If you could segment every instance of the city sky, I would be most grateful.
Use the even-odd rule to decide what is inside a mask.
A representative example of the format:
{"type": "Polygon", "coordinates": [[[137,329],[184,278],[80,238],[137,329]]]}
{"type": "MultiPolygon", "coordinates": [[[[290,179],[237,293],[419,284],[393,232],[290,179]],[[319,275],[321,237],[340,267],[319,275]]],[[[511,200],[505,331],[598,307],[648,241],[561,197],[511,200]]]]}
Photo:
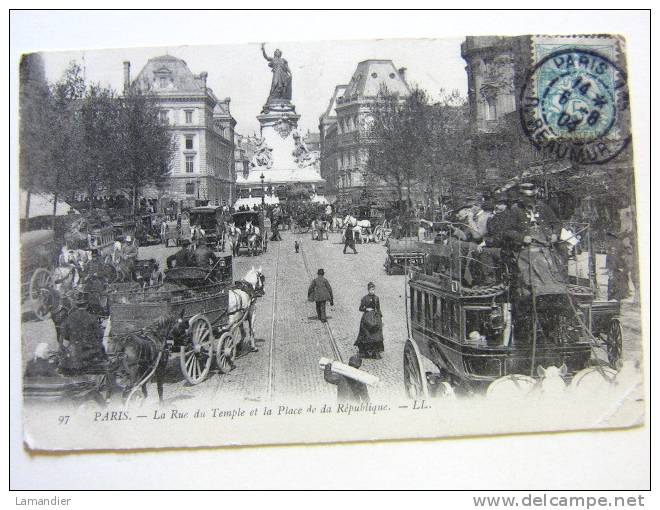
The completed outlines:
{"type": "MultiPolygon", "coordinates": [[[[270,57],[276,48],[281,49],[290,66],[293,78],[293,101],[301,118],[299,124],[302,130],[318,131],[318,119],[327,107],[336,85],[348,83],[359,61],[370,59],[392,59],[396,68],[405,67],[408,83],[424,88],[435,98],[441,89],[449,91],[458,90],[462,96],[467,96],[467,80],[464,62],[460,55],[460,38],[448,39],[404,39],[349,41],[292,42],[271,43],[266,40],[266,51],[270,57]]],[[[259,42],[251,44],[206,46],[182,46],[51,52],[43,53],[47,80],[53,82],[59,79],[70,61],[75,60],[84,66],[87,81],[108,85],[120,92],[123,86],[123,61],[130,60],[132,80],[136,77],[149,58],[169,54],[184,60],[193,74],[208,71],[208,85],[219,99],[231,97],[231,112],[237,122],[236,131],[244,135],[259,131],[259,124],[256,118],[267,98],[272,74],[261,53],[259,42]]]]}

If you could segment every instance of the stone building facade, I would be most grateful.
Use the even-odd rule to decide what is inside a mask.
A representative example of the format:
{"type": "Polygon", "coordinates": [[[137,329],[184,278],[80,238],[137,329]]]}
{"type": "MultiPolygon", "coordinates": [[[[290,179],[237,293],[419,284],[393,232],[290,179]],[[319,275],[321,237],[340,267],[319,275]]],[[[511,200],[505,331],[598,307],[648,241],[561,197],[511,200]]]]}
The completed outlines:
{"type": "Polygon", "coordinates": [[[397,94],[402,100],[410,94],[411,90],[405,79],[405,68],[397,69],[392,61],[372,59],[363,61],[358,64],[348,85],[336,87],[334,96],[327,111],[321,118],[321,135],[323,167],[327,175],[326,179],[331,180],[336,188],[338,197],[342,200],[355,202],[361,200],[367,191],[375,199],[391,195],[391,187],[381,182],[372,182],[366,172],[368,160],[364,131],[369,113],[380,92],[385,89],[392,94],[397,94]],[[331,110],[334,103],[335,119],[331,110]],[[329,160],[334,156],[334,161],[329,160]]]}
{"type": "Polygon", "coordinates": [[[236,122],[230,113],[230,98],[218,99],[207,84],[208,73],[202,72],[195,76],[184,61],[169,55],[151,58],[137,76],[135,80],[131,81],[129,61],[124,63],[124,87],[132,86],[151,93],[157,98],[162,121],[169,125],[176,147],[169,178],[161,192],[161,199],[175,202],[183,206],[193,206],[197,204],[219,205],[232,203],[235,197],[234,129],[236,122]]]}
{"type": "MultiPolygon", "coordinates": [[[[461,54],[466,63],[470,111],[472,160],[477,176],[478,185],[483,190],[491,189],[513,179],[534,181],[572,197],[577,217],[590,224],[596,242],[604,240],[606,232],[617,232],[636,229],[629,219],[634,217],[634,178],[632,150],[629,146],[614,159],[603,164],[587,164],[569,154],[560,155],[549,148],[536,150],[523,131],[521,120],[521,94],[533,65],[533,58],[539,60],[547,38],[540,36],[499,37],[476,36],[466,38],[461,47],[461,54]]],[[[625,69],[624,52],[620,50],[617,38],[595,36],[583,38],[581,42],[587,50],[595,48],[612,59],[621,69],[625,69]]],[[[570,47],[580,47],[580,42],[572,37],[570,47]]],[[[553,38],[554,48],[562,49],[553,38]]]]}
{"type": "Polygon", "coordinates": [[[321,175],[326,181],[327,194],[336,197],[339,185],[337,146],[338,131],[336,111],[337,100],[342,96],[346,89],[347,85],[337,85],[326,109],[319,119],[319,148],[321,156],[320,161],[320,169],[321,175]]]}

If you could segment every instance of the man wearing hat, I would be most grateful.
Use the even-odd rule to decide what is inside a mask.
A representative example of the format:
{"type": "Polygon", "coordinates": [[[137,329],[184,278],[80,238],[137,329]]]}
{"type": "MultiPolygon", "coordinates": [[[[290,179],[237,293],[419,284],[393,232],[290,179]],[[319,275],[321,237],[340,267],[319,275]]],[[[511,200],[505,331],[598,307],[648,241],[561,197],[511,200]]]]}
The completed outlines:
{"type": "Polygon", "coordinates": [[[102,334],[97,316],[88,311],[88,297],[86,293],[78,291],[72,295],[72,301],[75,307],[64,321],[61,331],[63,339],[68,341],[68,359],[65,363],[65,367],[75,371],[84,369],[88,364],[105,358],[105,352],[102,342],[102,334]]]}
{"type": "Polygon", "coordinates": [[[326,313],[326,302],[330,300],[330,305],[334,306],[333,294],[332,289],[328,281],[324,276],[324,269],[318,269],[316,278],[312,281],[308,290],[308,301],[315,302],[317,315],[320,321],[324,323],[327,322],[326,313]]]}

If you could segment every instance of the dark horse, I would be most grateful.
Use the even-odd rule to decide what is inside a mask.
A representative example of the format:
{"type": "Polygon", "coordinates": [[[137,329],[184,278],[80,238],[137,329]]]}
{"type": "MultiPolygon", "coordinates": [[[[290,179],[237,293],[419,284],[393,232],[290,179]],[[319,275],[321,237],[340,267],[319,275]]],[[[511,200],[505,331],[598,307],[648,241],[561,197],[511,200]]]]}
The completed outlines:
{"type": "Polygon", "coordinates": [[[160,317],[153,323],[143,329],[113,338],[113,354],[118,355],[121,359],[120,375],[124,378],[121,385],[124,389],[123,395],[126,399],[135,387],[142,381],[142,392],[145,398],[147,397],[147,384],[151,378],[155,377],[159,399],[163,402],[163,383],[170,352],[170,348],[175,341],[184,337],[188,326],[188,321],[183,318],[184,311],[182,309],[180,314],[170,314],[160,317]],[[152,376],[147,378],[151,372],[152,376]]]}

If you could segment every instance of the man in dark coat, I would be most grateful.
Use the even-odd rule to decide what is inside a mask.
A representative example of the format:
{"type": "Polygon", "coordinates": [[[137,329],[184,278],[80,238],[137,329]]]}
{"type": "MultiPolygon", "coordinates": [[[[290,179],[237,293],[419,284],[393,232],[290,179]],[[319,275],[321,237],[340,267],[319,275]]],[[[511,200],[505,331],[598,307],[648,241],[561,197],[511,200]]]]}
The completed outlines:
{"type": "Polygon", "coordinates": [[[345,231],[345,242],[343,250],[344,255],[346,253],[346,249],[350,247],[356,255],[357,253],[355,245],[354,233],[352,229],[353,227],[349,224],[345,231]]]}
{"type": "Polygon", "coordinates": [[[62,337],[69,342],[65,364],[65,368],[76,371],[81,370],[95,361],[105,359],[105,352],[102,341],[102,334],[97,316],[88,311],[88,299],[86,293],[78,292],[74,297],[75,308],[65,320],[62,326],[62,337]]]}
{"type": "MultiPolygon", "coordinates": [[[[369,402],[369,398],[367,386],[363,383],[350,378],[343,375],[332,372],[332,364],[328,363],[324,369],[324,378],[326,382],[337,386],[337,399],[338,403],[353,402],[369,402]]],[[[359,369],[362,363],[362,360],[359,355],[353,355],[349,360],[349,366],[359,369]]]]}
{"type": "Polygon", "coordinates": [[[333,294],[332,289],[327,279],[324,278],[324,269],[319,269],[317,272],[317,277],[312,282],[308,290],[308,300],[315,302],[317,315],[321,322],[327,322],[326,313],[326,302],[330,300],[330,305],[334,306],[333,294]]]}

